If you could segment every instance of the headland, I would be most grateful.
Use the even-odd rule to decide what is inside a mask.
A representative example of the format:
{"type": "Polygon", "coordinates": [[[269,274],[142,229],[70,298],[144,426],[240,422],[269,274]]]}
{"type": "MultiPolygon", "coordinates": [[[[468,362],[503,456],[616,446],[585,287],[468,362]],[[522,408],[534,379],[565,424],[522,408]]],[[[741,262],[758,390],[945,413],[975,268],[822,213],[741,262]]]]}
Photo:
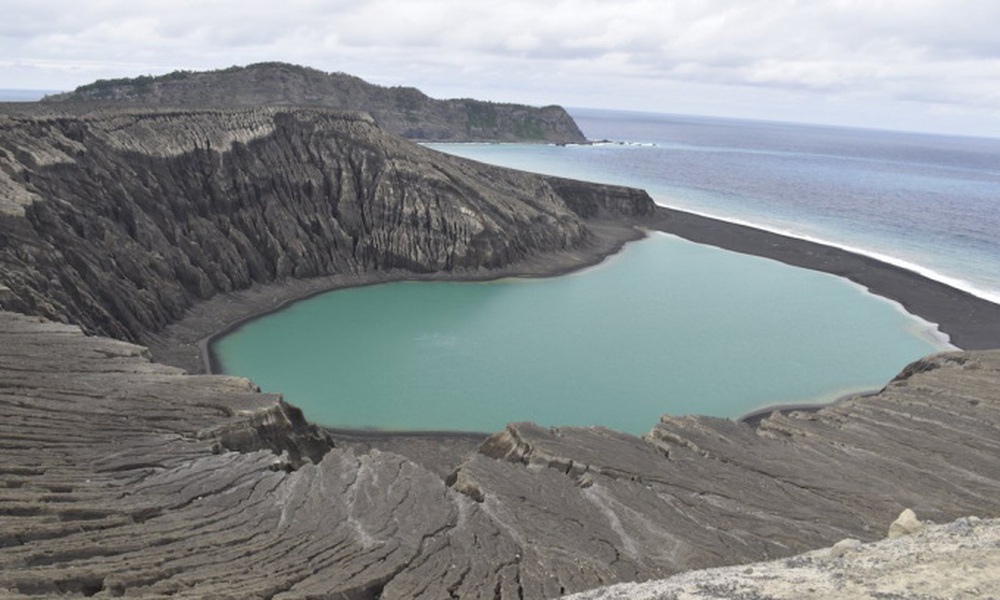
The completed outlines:
{"type": "Polygon", "coordinates": [[[428,141],[466,142],[471,141],[548,143],[584,143],[586,139],[571,116],[560,106],[535,107],[519,104],[490,102],[467,98],[442,100],[431,98],[414,87],[382,87],[344,73],[326,73],[317,69],[277,62],[267,62],[203,72],[177,71],[161,76],[147,76],[97,81],[66,93],[47,96],[43,102],[70,106],[82,103],[116,106],[245,106],[320,106],[340,110],[367,112],[384,129],[409,139],[428,141]]]}

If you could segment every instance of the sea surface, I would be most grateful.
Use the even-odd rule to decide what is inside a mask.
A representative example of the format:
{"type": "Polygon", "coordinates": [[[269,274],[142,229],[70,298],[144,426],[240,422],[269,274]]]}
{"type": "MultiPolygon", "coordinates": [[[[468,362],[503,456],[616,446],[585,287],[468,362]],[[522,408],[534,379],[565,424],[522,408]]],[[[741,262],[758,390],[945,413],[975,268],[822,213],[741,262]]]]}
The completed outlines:
{"type": "MultiPolygon", "coordinates": [[[[637,434],[646,433],[664,413],[737,417],[767,405],[829,401],[844,394],[880,388],[910,361],[947,347],[932,326],[843,279],[655,234],[595,267],[571,275],[541,280],[510,279],[488,283],[393,283],[323,294],[242,327],[214,344],[224,371],[251,377],[265,390],[281,392],[316,422],[337,427],[406,430],[497,431],[510,421],[530,420],[545,425],[602,425],[637,434]]],[[[680,116],[577,110],[571,112],[589,138],[610,141],[593,145],[435,144],[434,148],[480,160],[533,171],[644,187],[658,203],[844,247],[907,267],[995,301],[1000,298],[1000,140],[951,137],[680,116]]]]}
{"type": "Polygon", "coordinates": [[[920,273],[1000,304],[1000,139],[934,135],[716,118],[581,109],[569,110],[589,140],[609,140],[592,146],[468,144],[437,144],[430,147],[482,161],[539,172],[645,188],[659,204],[758,227],[859,252],[920,273]]]}
{"type": "Polygon", "coordinates": [[[32,102],[40,100],[47,95],[59,93],[58,91],[54,90],[15,89],[0,89],[0,102],[32,102]]]}

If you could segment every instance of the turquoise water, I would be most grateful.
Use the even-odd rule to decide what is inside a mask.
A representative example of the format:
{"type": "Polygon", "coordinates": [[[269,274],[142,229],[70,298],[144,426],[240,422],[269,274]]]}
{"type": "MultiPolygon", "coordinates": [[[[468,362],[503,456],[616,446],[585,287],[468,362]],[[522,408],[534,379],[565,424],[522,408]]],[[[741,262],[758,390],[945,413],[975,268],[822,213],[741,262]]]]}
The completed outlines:
{"type": "Polygon", "coordinates": [[[480,283],[396,283],[337,291],[312,298],[242,327],[214,345],[225,372],[251,377],[266,391],[280,391],[314,422],[337,427],[412,430],[499,431],[507,422],[529,420],[545,425],[601,425],[637,434],[647,433],[664,413],[736,417],[768,404],[834,399],[844,393],[881,387],[907,363],[945,346],[931,336],[927,326],[845,280],[656,234],[591,269],[565,277],[480,283]]]}

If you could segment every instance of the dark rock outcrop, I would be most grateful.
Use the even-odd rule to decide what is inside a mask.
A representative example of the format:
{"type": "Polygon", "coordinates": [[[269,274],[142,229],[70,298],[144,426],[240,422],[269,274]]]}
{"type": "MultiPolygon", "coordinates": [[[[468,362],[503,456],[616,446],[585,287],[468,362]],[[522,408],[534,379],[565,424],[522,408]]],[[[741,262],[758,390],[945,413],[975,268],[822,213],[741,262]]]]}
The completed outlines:
{"type": "Polygon", "coordinates": [[[207,72],[177,72],[157,77],[148,76],[100,81],[80,87],[72,92],[46,97],[46,102],[104,102],[166,106],[250,106],[273,105],[318,106],[370,113],[383,128],[408,138],[427,141],[517,141],[559,143],[581,143],[587,141],[570,115],[560,106],[532,107],[518,104],[489,102],[471,99],[436,100],[411,87],[381,87],[343,73],[327,73],[314,69],[281,63],[262,63],[207,72]]]}
{"type": "Polygon", "coordinates": [[[271,108],[99,111],[74,115],[57,113],[0,115],[0,287],[0,307],[78,324],[88,331],[134,341],[173,322],[194,302],[259,283],[332,274],[400,270],[417,273],[479,271],[503,268],[546,253],[586,248],[593,238],[583,217],[650,215],[655,207],[646,193],[624,188],[579,184],[489,166],[440,154],[383,132],[366,115],[318,109],[271,108]]]}
{"type": "Polygon", "coordinates": [[[757,427],[709,418],[666,418],[644,439],[600,429],[543,429],[527,424],[513,425],[490,439],[446,479],[397,454],[333,444],[272,395],[259,394],[246,379],[185,374],[149,361],[141,347],[105,338],[84,336],[78,328],[0,311],[0,596],[71,596],[339,598],[548,598],[612,583],[661,577],[688,569],[778,558],[845,539],[879,540],[902,507],[911,506],[924,518],[943,522],[965,513],[1000,514],[1000,396],[1000,351],[933,356],[875,397],[855,399],[814,413],[774,414],[757,427]]]}

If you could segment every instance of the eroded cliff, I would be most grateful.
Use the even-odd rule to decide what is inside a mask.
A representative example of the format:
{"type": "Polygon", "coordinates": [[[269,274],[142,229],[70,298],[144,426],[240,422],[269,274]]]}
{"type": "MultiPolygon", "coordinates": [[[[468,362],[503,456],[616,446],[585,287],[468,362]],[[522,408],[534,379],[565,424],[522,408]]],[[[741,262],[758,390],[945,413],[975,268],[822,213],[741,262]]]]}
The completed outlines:
{"type": "Polygon", "coordinates": [[[381,87],[343,73],[325,73],[315,69],[283,63],[272,62],[205,72],[181,71],[158,77],[146,76],[114,80],[104,80],[83,86],[72,92],[45,98],[49,102],[98,102],[125,105],[182,106],[250,106],[273,105],[318,106],[370,113],[381,127],[408,138],[429,141],[465,142],[470,141],[581,143],[587,140],[571,116],[560,106],[533,107],[519,104],[486,102],[467,98],[446,100],[433,99],[413,87],[381,87]]]}
{"type": "Polygon", "coordinates": [[[0,307],[79,324],[87,331],[132,341],[175,320],[194,302],[259,283],[332,274],[401,270],[416,273],[478,271],[504,268],[547,253],[584,248],[593,240],[584,217],[650,215],[654,207],[648,196],[638,190],[581,184],[497,168],[440,154],[385,133],[365,114],[275,107],[231,110],[179,109],[0,115],[0,285],[0,307]]]}

